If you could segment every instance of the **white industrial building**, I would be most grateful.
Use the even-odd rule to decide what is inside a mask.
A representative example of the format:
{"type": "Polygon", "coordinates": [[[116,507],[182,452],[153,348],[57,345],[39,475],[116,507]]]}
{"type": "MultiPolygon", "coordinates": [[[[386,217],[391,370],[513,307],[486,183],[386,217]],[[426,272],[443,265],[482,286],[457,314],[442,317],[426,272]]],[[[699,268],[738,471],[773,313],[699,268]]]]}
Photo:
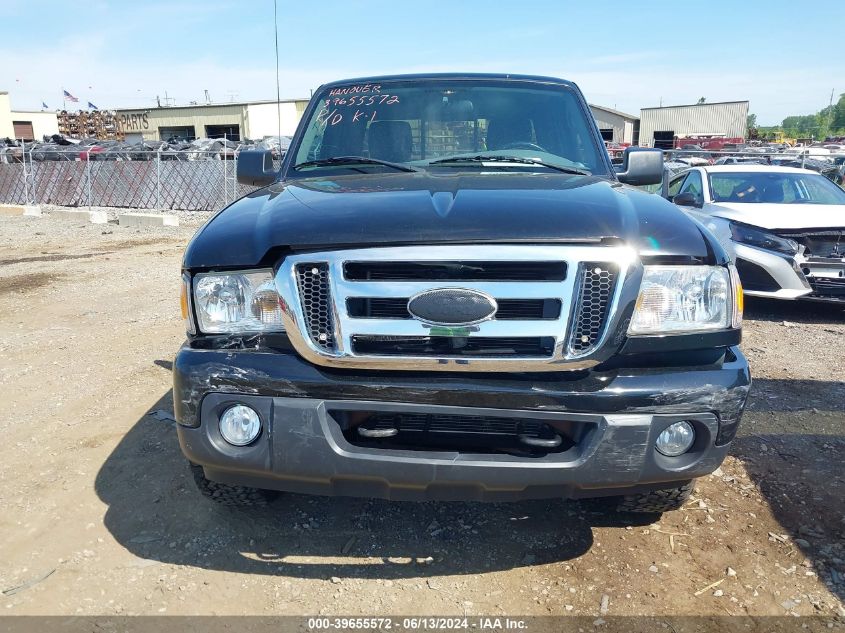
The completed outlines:
{"type": "Polygon", "coordinates": [[[280,134],[288,136],[292,135],[308,103],[309,99],[286,99],[277,104],[276,100],[264,101],[142,108],[116,110],[118,128],[128,141],[152,141],[176,138],[190,140],[197,138],[226,138],[236,141],[246,139],[259,139],[280,134]]]}
{"type": "Polygon", "coordinates": [[[46,135],[58,134],[59,130],[56,111],[38,111],[12,110],[8,92],[0,91],[0,138],[7,138],[27,141],[40,140],[46,135]]]}
{"type": "Polygon", "coordinates": [[[590,108],[595,119],[600,132],[604,141],[608,142],[633,144],[635,141],[635,132],[638,120],[637,116],[629,114],[613,109],[593,104],[590,104],[590,108]]]}
{"type": "Polygon", "coordinates": [[[734,138],[745,139],[747,130],[748,101],[721,102],[645,108],[641,109],[638,144],[645,147],[659,147],[667,149],[673,148],[675,139],[682,138],[734,138]]]}

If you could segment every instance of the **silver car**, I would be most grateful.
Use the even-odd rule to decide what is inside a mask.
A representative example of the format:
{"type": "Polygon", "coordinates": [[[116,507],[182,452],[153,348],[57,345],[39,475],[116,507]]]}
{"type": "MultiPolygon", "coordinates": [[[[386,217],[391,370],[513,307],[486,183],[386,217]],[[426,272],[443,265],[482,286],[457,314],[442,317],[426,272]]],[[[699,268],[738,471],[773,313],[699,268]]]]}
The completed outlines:
{"type": "Polygon", "coordinates": [[[746,294],[781,299],[809,299],[845,302],[845,191],[818,173],[803,169],[744,164],[697,167],[671,177],[667,192],[669,198],[712,232],[735,260],[746,294]]]}

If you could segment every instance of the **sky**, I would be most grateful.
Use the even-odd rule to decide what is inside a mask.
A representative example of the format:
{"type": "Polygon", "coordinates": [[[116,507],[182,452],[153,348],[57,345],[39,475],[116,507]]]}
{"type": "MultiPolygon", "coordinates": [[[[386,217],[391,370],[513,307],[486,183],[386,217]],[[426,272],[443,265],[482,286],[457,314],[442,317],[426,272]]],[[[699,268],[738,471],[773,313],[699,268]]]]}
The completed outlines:
{"type": "MultiPolygon", "coordinates": [[[[278,0],[281,98],[305,98],[323,82],[369,75],[422,72],[503,72],[554,76],[576,81],[590,102],[637,115],[641,107],[695,103],[701,96],[710,102],[748,99],[760,125],[777,125],[786,115],[814,113],[845,91],[845,67],[837,37],[845,17],[845,3],[839,0],[753,2],[749,1],[668,2],[536,0],[429,0],[424,3],[401,0],[321,0],[314,2],[278,0]]],[[[9,91],[13,109],[63,108],[62,89],[101,108],[155,106],[157,97],[176,105],[205,101],[205,89],[214,102],[274,99],[276,94],[273,18],[273,0],[82,0],[0,0],[0,90],[9,91]]]]}

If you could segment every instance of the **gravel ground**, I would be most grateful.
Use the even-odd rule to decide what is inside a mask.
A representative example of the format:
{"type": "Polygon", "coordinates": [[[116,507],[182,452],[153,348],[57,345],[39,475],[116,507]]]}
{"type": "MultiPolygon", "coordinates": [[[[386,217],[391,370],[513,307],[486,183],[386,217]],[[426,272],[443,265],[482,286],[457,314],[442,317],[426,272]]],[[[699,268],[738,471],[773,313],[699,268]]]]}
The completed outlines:
{"type": "Polygon", "coordinates": [[[46,204],[40,205],[43,213],[48,214],[54,210],[68,209],[98,212],[105,212],[110,222],[116,222],[118,218],[118,214],[125,213],[160,213],[170,215],[176,215],[182,223],[195,228],[214,215],[215,212],[195,210],[167,209],[162,210],[107,207],[93,206],[69,207],[46,204]]]}
{"type": "Polygon", "coordinates": [[[731,455],[719,471],[699,481],[692,501],[680,512],[636,518],[605,513],[596,504],[544,501],[509,504],[433,503],[413,504],[284,495],[267,509],[247,513],[219,508],[196,493],[176,442],[169,389],[171,360],[183,337],[178,305],[180,256],[187,241],[205,216],[193,215],[176,228],[138,230],[43,218],[0,218],[0,402],[0,437],[6,446],[0,465],[0,607],[7,614],[398,614],[757,615],[816,614],[845,619],[845,510],[843,476],[845,401],[842,360],[845,313],[839,306],[749,302],[744,345],[755,379],[750,406],[731,455]]]}

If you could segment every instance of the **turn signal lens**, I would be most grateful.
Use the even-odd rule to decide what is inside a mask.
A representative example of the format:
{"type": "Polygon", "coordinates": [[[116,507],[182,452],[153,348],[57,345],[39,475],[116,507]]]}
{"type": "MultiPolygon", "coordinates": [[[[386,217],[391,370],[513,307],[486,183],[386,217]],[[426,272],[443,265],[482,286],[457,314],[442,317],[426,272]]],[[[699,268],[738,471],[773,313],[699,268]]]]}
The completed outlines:
{"type": "Polygon", "coordinates": [[[743,322],[744,306],[744,293],[737,269],[734,264],[730,264],[729,267],[731,282],[733,289],[734,301],[732,319],[732,327],[736,329],[740,328],[743,322]]]}
{"type": "Polygon", "coordinates": [[[180,301],[181,313],[183,321],[185,325],[186,332],[191,335],[196,334],[196,329],[191,312],[190,293],[190,275],[184,274],[182,278],[180,301]]]}
{"type": "Polygon", "coordinates": [[[186,285],[183,281],[181,288],[180,304],[181,308],[181,315],[183,320],[187,320],[188,316],[188,306],[187,297],[188,295],[186,285]]]}

